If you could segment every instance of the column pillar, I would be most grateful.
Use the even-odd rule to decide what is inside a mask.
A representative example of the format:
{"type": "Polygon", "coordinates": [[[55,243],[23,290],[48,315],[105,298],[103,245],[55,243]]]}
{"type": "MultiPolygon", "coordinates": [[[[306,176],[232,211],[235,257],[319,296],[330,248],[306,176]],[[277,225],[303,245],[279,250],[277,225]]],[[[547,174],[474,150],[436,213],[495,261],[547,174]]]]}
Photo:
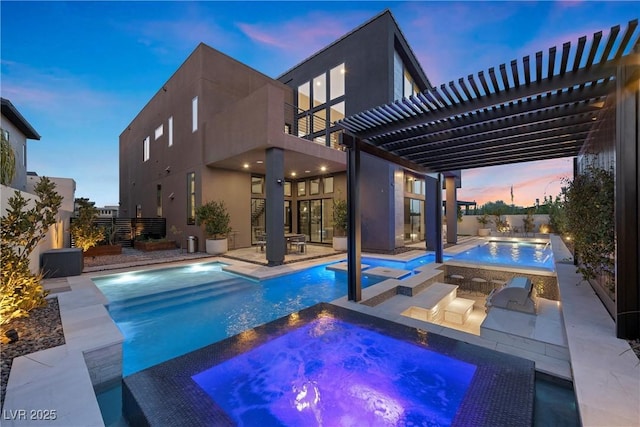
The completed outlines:
{"type": "Polygon", "coordinates": [[[347,147],[347,209],[348,213],[347,240],[347,250],[348,300],[357,302],[361,300],[361,228],[360,205],[359,189],[360,167],[360,150],[358,144],[359,141],[354,137],[343,133],[341,136],[343,145],[347,147]]]}
{"type": "MultiPolygon", "coordinates": [[[[617,70],[615,153],[616,151],[615,184],[616,243],[616,334],[618,338],[633,339],[640,337],[640,266],[638,262],[640,258],[640,223],[638,214],[640,210],[640,195],[638,186],[640,182],[640,142],[638,127],[640,112],[638,106],[640,102],[640,67],[636,65],[620,65],[617,70]]],[[[632,55],[640,58],[640,50],[632,55]]]]}
{"type": "Polygon", "coordinates": [[[270,148],[266,150],[266,169],[265,184],[266,206],[266,231],[267,237],[266,254],[268,265],[273,266],[282,265],[284,262],[285,252],[284,223],[284,150],[280,148],[270,148]]]}
{"type": "Polygon", "coordinates": [[[457,242],[457,195],[455,177],[451,176],[447,176],[445,179],[446,195],[446,213],[447,235],[447,243],[456,244],[457,242]]]}
{"type": "Polygon", "coordinates": [[[443,263],[442,228],[442,182],[440,178],[440,173],[436,179],[425,175],[425,228],[426,249],[430,251],[435,251],[435,263],[443,263]]]}

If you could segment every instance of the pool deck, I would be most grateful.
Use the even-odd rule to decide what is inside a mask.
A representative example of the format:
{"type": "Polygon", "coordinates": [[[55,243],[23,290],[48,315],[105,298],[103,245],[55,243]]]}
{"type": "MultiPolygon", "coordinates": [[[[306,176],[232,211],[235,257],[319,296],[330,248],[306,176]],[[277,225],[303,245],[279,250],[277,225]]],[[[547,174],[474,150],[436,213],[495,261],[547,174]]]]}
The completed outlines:
{"type": "MultiPolygon", "coordinates": [[[[384,303],[372,307],[341,298],[331,303],[354,310],[488,348],[533,360],[537,370],[572,379],[582,422],[584,426],[635,426],[640,424],[640,368],[638,360],[626,341],[615,338],[615,324],[590,286],[576,273],[568,252],[558,237],[551,235],[562,304],[562,329],[558,332],[565,335],[571,364],[560,359],[527,351],[521,347],[508,345],[477,336],[473,330],[467,332],[402,316],[398,310],[409,300],[419,301],[420,294],[413,296],[397,295],[384,303]]],[[[66,344],[14,359],[3,409],[2,426],[48,425],[53,426],[104,426],[93,390],[105,386],[118,371],[111,361],[121,359],[122,336],[106,311],[104,298],[91,281],[96,276],[140,269],[139,265],[121,265],[115,269],[106,271],[102,268],[73,277],[45,280],[45,287],[52,290],[59,299],[66,344]],[[55,420],[44,421],[28,415],[32,412],[43,415],[55,410],[55,420]]],[[[286,274],[320,264],[343,260],[347,256],[343,253],[319,258],[320,254],[311,254],[297,262],[277,267],[271,267],[224,258],[204,258],[196,261],[220,261],[229,264],[228,271],[260,279],[286,274]]],[[[479,244],[477,239],[467,239],[464,243],[448,249],[444,253],[450,255],[479,244]]],[[[151,265],[145,264],[145,269],[194,263],[194,259],[184,259],[176,263],[151,265]]],[[[416,256],[416,252],[407,252],[395,257],[404,261],[416,256]]],[[[256,257],[265,255],[248,248],[256,257]]]]}

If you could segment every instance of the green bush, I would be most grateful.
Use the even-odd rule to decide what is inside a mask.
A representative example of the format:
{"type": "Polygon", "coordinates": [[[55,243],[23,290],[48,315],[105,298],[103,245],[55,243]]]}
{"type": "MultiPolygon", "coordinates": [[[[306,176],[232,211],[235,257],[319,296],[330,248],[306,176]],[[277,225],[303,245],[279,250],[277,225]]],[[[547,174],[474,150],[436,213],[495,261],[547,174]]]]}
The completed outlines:
{"type": "Polygon", "coordinates": [[[0,324],[5,324],[14,318],[27,316],[32,309],[46,305],[46,293],[41,285],[42,275],[31,273],[29,266],[29,257],[46,234],[49,227],[55,223],[57,214],[62,202],[62,198],[55,190],[55,184],[43,176],[35,187],[34,193],[37,197],[32,208],[28,208],[29,202],[17,191],[8,201],[8,208],[1,220],[1,260],[2,264],[0,290],[0,324]]]}
{"type": "Polygon", "coordinates": [[[342,236],[346,236],[347,229],[348,223],[348,217],[347,204],[346,200],[342,199],[334,199],[333,204],[333,223],[335,231],[334,234],[337,237],[342,236]]]}
{"type": "Polygon", "coordinates": [[[215,239],[225,238],[231,230],[230,223],[230,216],[223,201],[210,201],[196,209],[196,216],[197,224],[204,226],[204,230],[207,237],[215,239]]]}
{"type": "Polygon", "coordinates": [[[84,198],[78,198],[75,202],[78,207],[78,215],[71,224],[70,232],[73,237],[74,241],[76,247],[86,251],[105,239],[105,231],[100,227],[96,226],[95,220],[99,214],[93,203],[84,198]]]}

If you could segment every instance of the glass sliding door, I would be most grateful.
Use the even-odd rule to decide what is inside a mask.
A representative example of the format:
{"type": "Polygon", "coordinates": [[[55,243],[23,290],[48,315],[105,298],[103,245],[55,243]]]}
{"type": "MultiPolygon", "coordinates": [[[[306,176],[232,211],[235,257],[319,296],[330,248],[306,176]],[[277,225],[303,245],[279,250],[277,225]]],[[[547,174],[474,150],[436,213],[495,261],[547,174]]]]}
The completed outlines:
{"type": "Polygon", "coordinates": [[[258,241],[262,240],[261,236],[266,232],[266,200],[262,198],[251,198],[251,243],[254,244],[258,241]]]}
{"type": "Polygon", "coordinates": [[[310,201],[298,201],[298,233],[305,235],[307,240],[311,242],[311,238],[310,223],[311,225],[310,216],[310,201]]]}
{"type": "Polygon", "coordinates": [[[332,215],[333,201],[330,199],[313,199],[315,200],[298,201],[298,233],[305,234],[307,241],[317,243],[327,243],[331,242],[333,235],[333,228],[332,215]]]}
{"type": "Polygon", "coordinates": [[[420,241],[424,240],[424,223],[425,219],[424,214],[424,201],[419,199],[405,198],[404,203],[404,219],[405,241],[412,242],[420,241]]]}

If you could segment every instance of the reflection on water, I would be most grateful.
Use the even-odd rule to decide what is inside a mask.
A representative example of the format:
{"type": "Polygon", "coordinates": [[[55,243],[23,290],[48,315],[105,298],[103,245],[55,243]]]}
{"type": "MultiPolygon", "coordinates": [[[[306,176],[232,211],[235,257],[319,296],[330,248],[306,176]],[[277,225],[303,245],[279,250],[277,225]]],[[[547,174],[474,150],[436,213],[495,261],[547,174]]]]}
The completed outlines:
{"type": "Polygon", "coordinates": [[[269,342],[193,376],[194,381],[239,425],[335,426],[340,425],[398,426],[413,425],[450,425],[473,377],[476,366],[453,359],[419,346],[405,342],[325,316],[269,342]]]}

